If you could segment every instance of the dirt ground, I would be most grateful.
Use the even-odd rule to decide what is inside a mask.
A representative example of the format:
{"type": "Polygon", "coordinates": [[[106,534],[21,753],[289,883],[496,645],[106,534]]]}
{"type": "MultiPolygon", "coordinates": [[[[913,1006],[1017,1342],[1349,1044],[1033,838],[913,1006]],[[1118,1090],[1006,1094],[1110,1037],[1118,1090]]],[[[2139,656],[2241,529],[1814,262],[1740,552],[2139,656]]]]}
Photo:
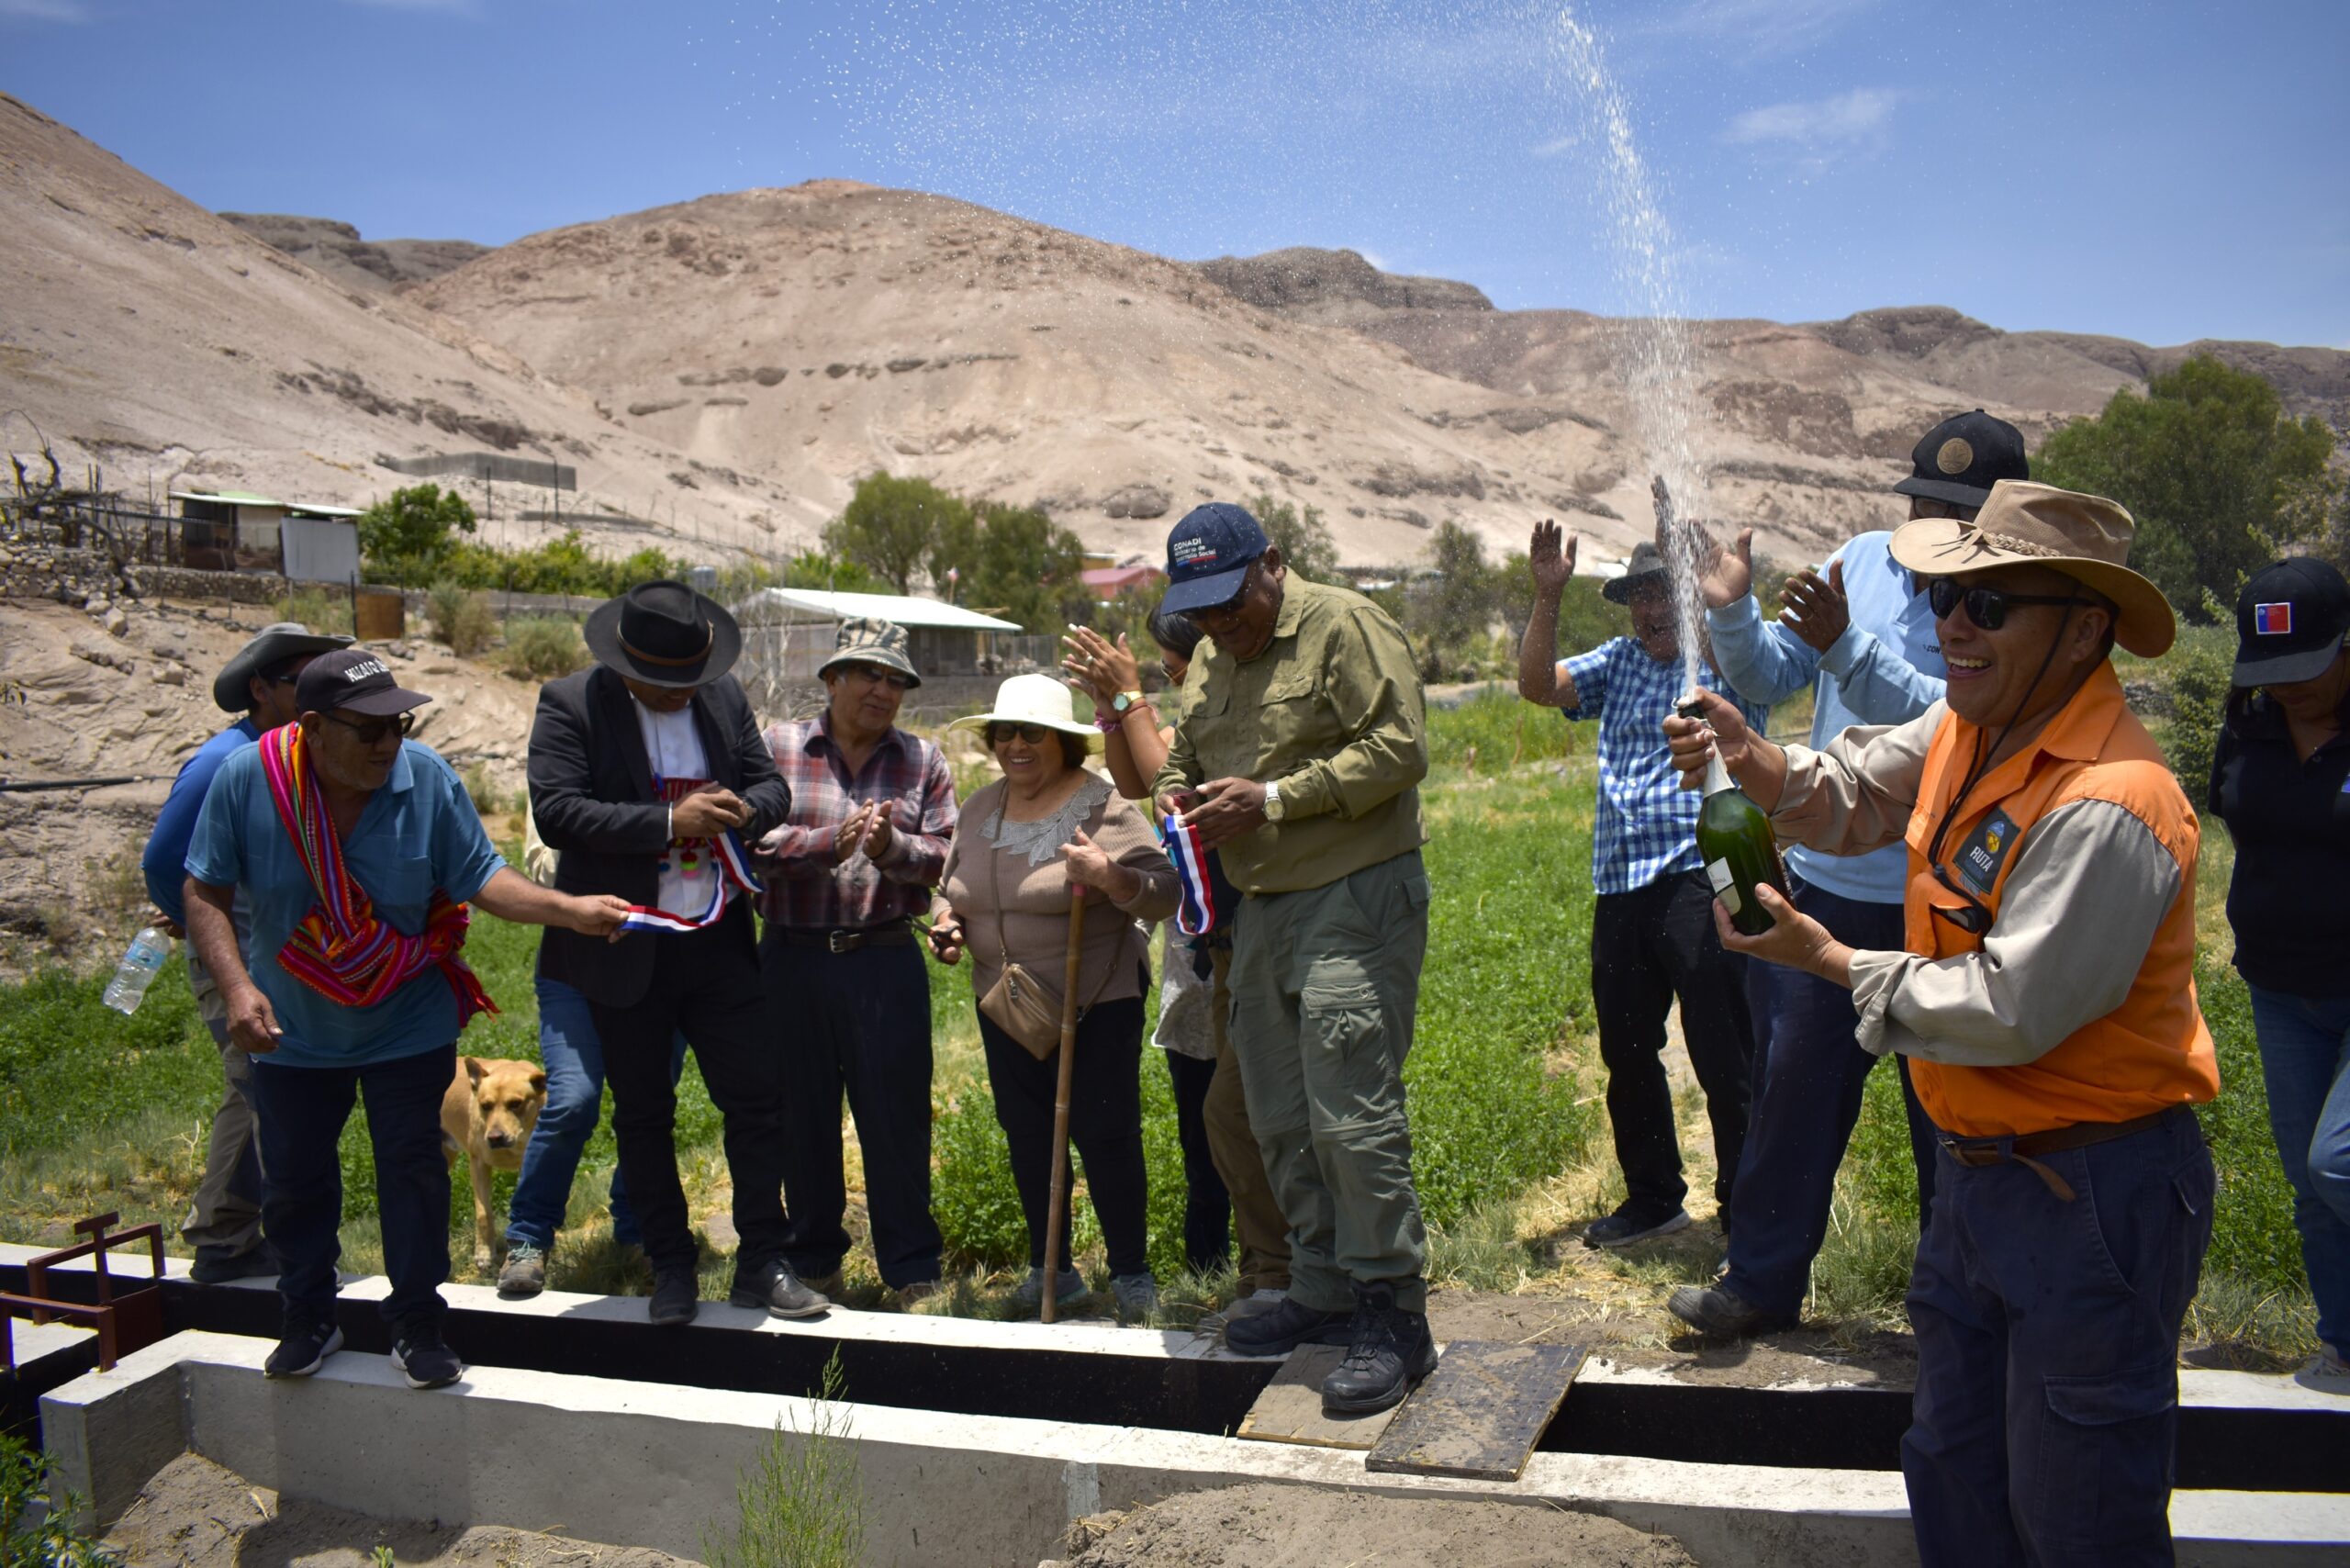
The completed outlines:
{"type": "Polygon", "coordinates": [[[1485,1568],[1683,1568],[1696,1561],[1673,1538],[1645,1534],[1613,1519],[1537,1505],[1426,1500],[1292,1487],[1244,1486],[1187,1494],[1126,1516],[1067,1562],[1066,1568],[1374,1568],[1453,1562],[1485,1568]]]}
{"type": "Polygon", "coordinates": [[[241,1476],[196,1454],[184,1455],[159,1471],[104,1540],[132,1568],[370,1568],[383,1548],[401,1568],[694,1568],[688,1561],[653,1551],[596,1544],[524,1529],[381,1519],[298,1501],[282,1503],[274,1492],[252,1486],[241,1476]]]}
{"type": "Polygon", "coordinates": [[[1853,1333],[1802,1327],[1734,1343],[1714,1343],[1688,1331],[1668,1332],[1662,1344],[1654,1343],[1661,1311],[1649,1310],[1628,1316],[1573,1293],[1572,1283],[1555,1287],[1557,1294],[1518,1295],[1456,1290],[1432,1292],[1429,1305],[1431,1330],[1439,1341],[1483,1340],[1526,1344],[1585,1343],[1595,1361],[1667,1372],[1681,1382],[1745,1387],[1771,1387],[1800,1383],[1887,1383],[1906,1388],[1915,1380],[1916,1353],[1910,1335],[1888,1332],[1853,1333]]]}

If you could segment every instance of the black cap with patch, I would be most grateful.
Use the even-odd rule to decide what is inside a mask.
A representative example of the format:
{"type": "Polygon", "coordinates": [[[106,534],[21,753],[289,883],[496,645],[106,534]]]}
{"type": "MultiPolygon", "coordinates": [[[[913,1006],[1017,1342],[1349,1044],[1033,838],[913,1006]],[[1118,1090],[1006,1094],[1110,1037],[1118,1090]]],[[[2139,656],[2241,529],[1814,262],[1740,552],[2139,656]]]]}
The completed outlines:
{"type": "Polygon", "coordinates": [[[1912,451],[1913,475],[1894,486],[1896,493],[1930,498],[1959,506],[1979,508],[1986,502],[1992,487],[2000,480],[2027,480],[2030,476],[2023,438],[2018,428],[1978,409],[1943,420],[1926,432],[1912,451]]]}
{"type": "Polygon", "coordinates": [[[412,710],[433,700],[426,694],[401,689],[382,658],[373,652],[354,648],[330,652],[318,656],[303,670],[296,688],[297,706],[301,712],[349,712],[369,716],[391,716],[412,710]]]}
{"type": "Polygon", "coordinates": [[[2273,564],[2252,576],[2240,593],[2237,608],[2239,649],[2231,681],[2237,688],[2282,685],[2318,678],[2331,667],[2350,629],[2350,584],[2333,566],[2311,557],[2295,557],[2273,564]]]}

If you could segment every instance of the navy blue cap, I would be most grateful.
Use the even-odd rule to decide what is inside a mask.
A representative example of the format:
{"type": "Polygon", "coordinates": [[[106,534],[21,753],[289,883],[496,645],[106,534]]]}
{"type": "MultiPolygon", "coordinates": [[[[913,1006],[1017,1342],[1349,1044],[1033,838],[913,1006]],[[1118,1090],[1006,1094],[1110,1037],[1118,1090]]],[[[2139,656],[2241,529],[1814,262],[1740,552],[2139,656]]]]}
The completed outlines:
{"type": "Polygon", "coordinates": [[[1169,531],[1167,572],[1170,584],[1160,604],[1163,610],[1179,613],[1225,606],[1240,595],[1247,568],[1269,548],[1270,542],[1259,521],[1245,508],[1230,503],[1208,503],[1192,510],[1169,531]]]}
{"type": "Polygon", "coordinates": [[[1897,493],[1978,509],[1986,504],[1992,486],[2002,480],[2028,480],[2030,475],[2023,437],[2016,427],[1978,409],[1943,420],[1926,432],[1913,448],[1913,474],[1893,487],[1897,493]]]}

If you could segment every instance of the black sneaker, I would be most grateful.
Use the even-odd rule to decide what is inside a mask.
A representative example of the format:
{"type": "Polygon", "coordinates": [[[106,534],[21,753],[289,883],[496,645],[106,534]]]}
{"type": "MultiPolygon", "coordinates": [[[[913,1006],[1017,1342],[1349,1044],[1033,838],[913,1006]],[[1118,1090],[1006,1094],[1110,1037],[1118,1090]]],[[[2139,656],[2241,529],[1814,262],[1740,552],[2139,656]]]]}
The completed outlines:
{"type": "Polygon", "coordinates": [[[330,1324],[316,1323],[288,1327],[264,1364],[265,1376],[273,1378],[307,1377],[316,1372],[325,1359],[342,1348],[343,1337],[339,1327],[330,1324]]]}
{"type": "Polygon", "coordinates": [[[1628,1205],[1588,1226],[1583,1238],[1587,1249],[1615,1249],[1672,1234],[1690,1226],[1693,1222],[1685,1209],[1677,1208],[1668,1215],[1660,1217],[1633,1211],[1628,1205]]]}
{"type": "Polygon", "coordinates": [[[196,1249],[188,1277],[195,1282],[207,1285],[229,1282],[239,1279],[273,1276],[281,1271],[274,1250],[263,1241],[239,1252],[218,1244],[200,1244],[196,1249]]]}
{"type": "Polygon", "coordinates": [[[755,1274],[737,1277],[729,1296],[730,1304],[740,1307],[763,1308],[772,1316],[789,1319],[811,1318],[830,1311],[831,1299],[802,1282],[786,1260],[777,1259],[761,1267],[755,1274]]]}
{"type": "Polygon", "coordinates": [[[1687,1286],[1675,1291],[1668,1303],[1668,1310],[1676,1317],[1705,1335],[1726,1338],[1744,1338],[1793,1327],[1797,1318],[1793,1315],[1771,1313],[1718,1285],[1711,1287],[1687,1286]]]}
{"type": "Polygon", "coordinates": [[[437,1322],[417,1322],[397,1335],[389,1357],[412,1389],[429,1389],[453,1383],[464,1374],[465,1365],[443,1341],[437,1322]]]}
{"type": "Polygon", "coordinates": [[[681,1326],[691,1322],[698,1313],[699,1289],[697,1275],[689,1266],[661,1271],[656,1273],[648,1305],[648,1315],[652,1325],[665,1327],[681,1326]]]}
{"type": "Polygon", "coordinates": [[[1225,1332],[1225,1348],[1241,1356],[1266,1357],[1285,1355],[1303,1343],[1343,1343],[1350,1315],[1340,1312],[1323,1312],[1306,1306],[1286,1295],[1270,1310],[1226,1321],[1225,1332]]]}
{"type": "Polygon", "coordinates": [[[1326,1416],[1373,1415],[1401,1403],[1413,1384],[1432,1372],[1438,1361],[1425,1314],[1397,1307],[1392,1285],[1358,1286],[1358,1306],[1350,1324],[1348,1353],[1341,1365],[1324,1381],[1322,1390],[1326,1416]]]}

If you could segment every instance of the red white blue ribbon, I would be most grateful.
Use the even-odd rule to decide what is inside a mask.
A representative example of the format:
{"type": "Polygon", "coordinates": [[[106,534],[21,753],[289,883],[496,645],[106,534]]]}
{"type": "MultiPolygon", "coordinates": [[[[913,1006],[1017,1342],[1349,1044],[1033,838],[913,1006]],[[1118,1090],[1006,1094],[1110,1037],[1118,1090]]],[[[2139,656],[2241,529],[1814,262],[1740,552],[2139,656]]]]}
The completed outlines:
{"type": "Polygon", "coordinates": [[[1197,826],[1184,823],[1177,813],[1166,813],[1162,820],[1163,845],[1177,876],[1181,890],[1181,901],[1175,920],[1183,935],[1195,936],[1207,934],[1216,926],[1221,913],[1216,908],[1213,882],[1208,870],[1210,852],[1202,844],[1197,826]]]}
{"type": "Polygon", "coordinates": [[[711,902],[699,916],[685,916],[648,906],[633,905],[620,924],[622,931],[652,931],[676,934],[700,930],[715,923],[724,913],[730,885],[751,894],[758,890],[747,855],[738,834],[732,828],[712,838],[686,842],[711,846],[719,874],[711,878],[711,902]]]}

